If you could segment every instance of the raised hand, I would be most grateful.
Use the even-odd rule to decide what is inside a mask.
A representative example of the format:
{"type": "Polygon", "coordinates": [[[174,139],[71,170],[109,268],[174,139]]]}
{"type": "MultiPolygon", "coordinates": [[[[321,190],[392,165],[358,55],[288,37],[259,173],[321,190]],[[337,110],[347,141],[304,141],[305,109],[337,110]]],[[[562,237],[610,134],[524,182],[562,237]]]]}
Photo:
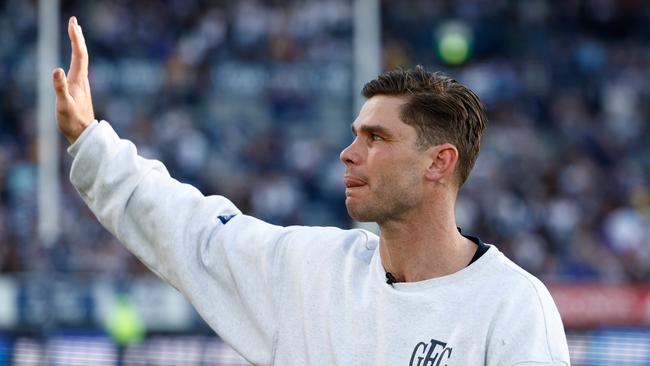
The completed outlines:
{"type": "Polygon", "coordinates": [[[88,77],[88,53],[81,28],[78,24],[76,17],[71,17],[68,24],[68,33],[71,43],[71,59],[67,77],[63,69],[57,68],[53,71],[52,78],[53,84],[56,94],[56,116],[58,128],[70,143],[74,142],[88,125],[95,119],[93,110],[92,101],[88,77]]]}

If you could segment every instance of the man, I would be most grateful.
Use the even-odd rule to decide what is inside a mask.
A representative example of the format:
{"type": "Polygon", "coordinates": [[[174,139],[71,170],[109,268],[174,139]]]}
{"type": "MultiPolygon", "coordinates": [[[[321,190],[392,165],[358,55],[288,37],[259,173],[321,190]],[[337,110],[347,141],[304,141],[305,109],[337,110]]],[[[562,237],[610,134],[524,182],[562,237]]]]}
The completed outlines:
{"type": "Polygon", "coordinates": [[[417,69],[384,74],[364,87],[364,95],[369,98],[351,127],[356,139],[340,154],[345,167],[346,206],[351,217],[363,221],[376,221],[381,229],[380,238],[366,231],[318,227],[277,227],[243,214],[229,200],[220,196],[204,196],[194,188],[170,178],[162,163],[139,157],[133,144],[118,137],[107,122],[95,122],[87,76],[88,58],[82,31],[73,17],[67,26],[72,45],[72,60],[67,78],[62,69],[54,70],[53,83],[57,96],[57,125],[71,144],[68,152],[74,157],[70,180],[103,225],[115,235],[153,271],[184,294],[213,329],[248,360],[260,365],[399,365],[428,366],[455,365],[570,365],[562,322],[548,291],[540,282],[504,257],[496,248],[459,232],[454,219],[454,202],[476,159],[486,118],[479,100],[470,90],[447,77],[417,69]]]}

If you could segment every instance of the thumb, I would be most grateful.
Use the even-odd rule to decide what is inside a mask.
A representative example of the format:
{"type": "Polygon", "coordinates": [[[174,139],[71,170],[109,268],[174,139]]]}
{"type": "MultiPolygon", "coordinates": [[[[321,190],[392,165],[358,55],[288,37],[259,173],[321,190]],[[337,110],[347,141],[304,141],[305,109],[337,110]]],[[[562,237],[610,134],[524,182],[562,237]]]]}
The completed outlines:
{"type": "Polygon", "coordinates": [[[52,77],[52,81],[54,89],[56,93],[57,99],[65,100],[69,97],[67,81],[64,70],[60,68],[56,68],[53,72],[52,77]]]}

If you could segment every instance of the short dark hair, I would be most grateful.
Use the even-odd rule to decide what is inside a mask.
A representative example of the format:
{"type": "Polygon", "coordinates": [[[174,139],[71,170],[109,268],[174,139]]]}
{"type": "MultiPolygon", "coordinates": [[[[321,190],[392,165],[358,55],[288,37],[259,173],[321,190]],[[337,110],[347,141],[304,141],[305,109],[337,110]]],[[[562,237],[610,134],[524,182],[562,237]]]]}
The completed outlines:
{"type": "Polygon", "coordinates": [[[417,146],[423,149],[442,143],[451,143],[458,149],[459,155],[456,171],[459,179],[458,186],[462,186],[467,179],[479,153],[483,131],[487,122],[487,118],[484,107],[477,95],[468,88],[455,80],[439,72],[427,72],[422,66],[418,66],[413,69],[404,70],[400,69],[387,72],[382,74],[376,79],[369,82],[363,87],[362,93],[367,99],[377,95],[398,96],[407,98],[401,109],[400,117],[403,122],[415,128],[418,135],[417,146]]]}

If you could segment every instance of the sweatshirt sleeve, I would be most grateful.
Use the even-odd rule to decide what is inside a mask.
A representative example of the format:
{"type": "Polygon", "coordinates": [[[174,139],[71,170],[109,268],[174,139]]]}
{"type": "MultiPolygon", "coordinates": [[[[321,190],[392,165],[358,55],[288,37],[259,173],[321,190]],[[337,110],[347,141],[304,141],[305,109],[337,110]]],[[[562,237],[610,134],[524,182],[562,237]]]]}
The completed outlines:
{"type": "Polygon", "coordinates": [[[195,188],[171,178],[163,164],[158,161],[145,159],[137,155],[136,147],[130,142],[119,138],[107,122],[93,122],[67,151],[74,157],[69,178],[82,198],[103,225],[154,272],[184,294],[213,329],[227,342],[251,362],[262,365],[271,364],[276,324],[276,300],[280,291],[274,268],[283,237],[288,229],[272,225],[242,214],[228,199],[220,196],[204,196],[195,188]]]}

